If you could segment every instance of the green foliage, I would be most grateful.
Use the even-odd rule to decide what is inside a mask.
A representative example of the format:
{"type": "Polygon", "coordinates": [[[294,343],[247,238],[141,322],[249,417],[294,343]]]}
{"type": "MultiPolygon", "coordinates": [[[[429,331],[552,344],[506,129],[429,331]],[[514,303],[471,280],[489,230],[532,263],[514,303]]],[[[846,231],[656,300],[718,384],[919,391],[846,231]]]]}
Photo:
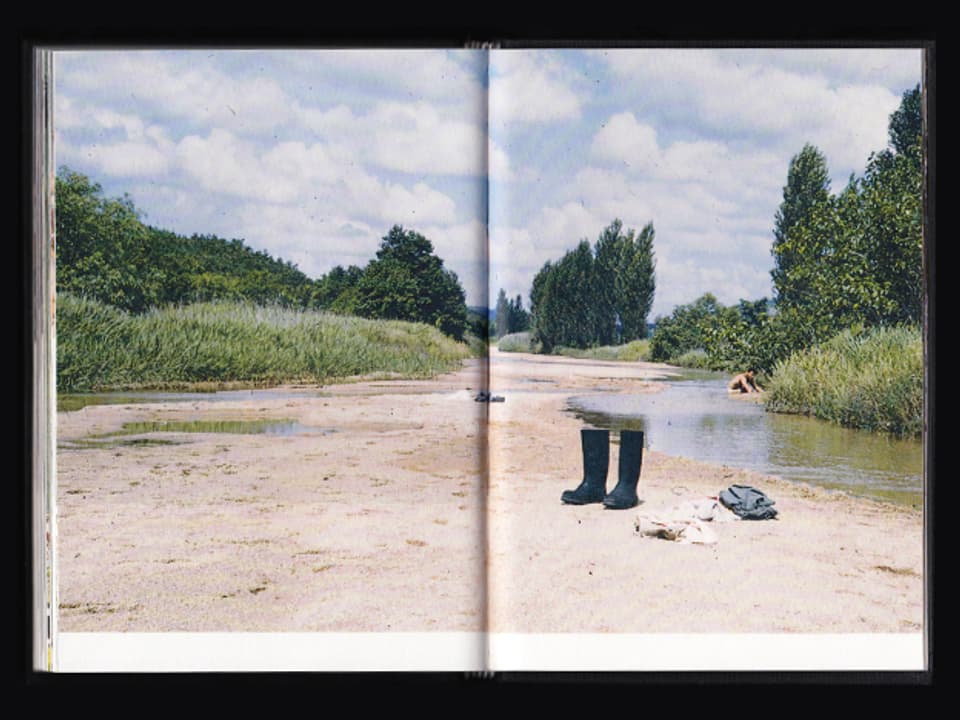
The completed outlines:
{"type": "Polygon", "coordinates": [[[388,373],[411,377],[424,377],[455,369],[469,352],[466,346],[423,324],[394,321],[377,321],[335,315],[327,312],[258,306],[248,302],[231,303],[222,301],[156,309],[135,316],[97,301],[60,293],[57,302],[57,380],[59,392],[77,392],[138,387],[174,387],[194,384],[239,382],[265,384],[288,382],[321,383],[350,376],[388,373]]]}
{"type": "Polygon", "coordinates": [[[922,241],[922,123],[919,86],[904,94],[900,107],[890,117],[891,148],[872,155],[862,178],[852,177],[846,188],[836,196],[828,195],[824,181],[826,165],[818,151],[809,146],[792,162],[775,232],[774,255],[777,264],[772,274],[777,292],[777,322],[771,327],[778,349],[777,354],[765,353],[776,360],[816,343],[823,342],[844,329],[856,326],[869,327],[919,323],[922,319],[923,280],[922,241]]]}
{"type": "Polygon", "coordinates": [[[498,295],[497,303],[495,309],[495,336],[500,337],[509,334],[509,303],[505,291],[501,288],[498,295]]]}
{"type": "Polygon", "coordinates": [[[82,175],[63,168],[56,178],[57,285],[69,291],[97,298],[117,307],[138,311],[158,302],[162,293],[164,272],[155,262],[149,240],[149,231],[142,223],[129,197],[117,199],[103,199],[101,187],[82,175]]]}
{"type": "Polygon", "coordinates": [[[810,415],[847,426],[905,436],[920,436],[923,428],[923,343],[919,326],[897,326],[863,331],[845,330],[826,343],[793,355],[788,359],[777,364],[767,388],[766,407],[772,411],[810,415]]]}
{"type": "Polygon", "coordinates": [[[651,359],[681,366],[715,370],[740,371],[751,367],[760,370],[770,369],[773,361],[767,357],[773,320],[769,312],[769,301],[765,298],[753,301],[740,300],[736,306],[725,307],[709,292],[690,304],[677,306],[669,317],[658,318],[650,345],[651,359]]]}
{"type": "Polygon", "coordinates": [[[498,349],[502,352],[519,352],[530,353],[537,352],[537,345],[534,344],[531,332],[521,332],[507,335],[500,338],[497,343],[498,349]]]}
{"type": "Polygon", "coordinates": [[[676,306],[670,316],[657,318],[650,346],[651,359],[656,361],[671,362],[685,353],[695,350],[705,350],[712,335],[720,324],[736,322],[737,315],[735,309],[723,307],[712,293],[706,293],[691,304],[676,306]]]}
{"type": "Polygon", "coordinates": [[[495,333],[498,338],[508,334],[523,332],[529,328],[530,320],[529,314],[523,307],[521,295],[517,295],[515,299],[508,299],[504,290],[501,288],[498,295],[495,314],[495,333]]]}
{"type": "Polygon", "coordinates": [[[606,361],[633,362],[649,360],[650,351],[650,340],[635,340],[622,345],[601,346],[584,349],[576,348],[558,347],[554,348],[554,354],[583,359],[606,361]]]}
{"type": "Polygon", "coordinates": [[[462,338],[467,325],[463,291],[455,274],[443,268],[443,262],[432,253],[432,244],[420,235],[395,226],[385,238],[376,257],[364,270],[356,266],[336,267],[317,281],[311,280],[292,264],[247,247],[240,239],[228,240],[208,235],[181,236],[144,225],[130,198],[104,199],[101,186],[68,168],[62,168],[56,177],[57,285],[64,292],[97,300],[136,314],[167,305],[225,300],[298,308],[316,308],[347,315],[426,322],[458,340],[462,338]]]}
{"type": "Polygon", "coordinates": [[[655,262],[653,248],[654,229],[651,222],[637,235],[632,229],[624,233],[620,219],[615,221],[601,232],[593,248],[586,239],[556,262],[547,262],[535,277],[531,291],[531,311],[534,340],[542,344],[543,352],[552,352],[556,346],[584,348],[630,341],[646,337],[646,320],[655,292],[655,262]]]}
{"type": "Polygon", "coordinates": [[[467,306],[467,333],[483,343],[485,348],[490,336],[490,323],[489,312],[486,307],[471,307],[467,306]]]}
{"type": "Polygon", "coordinates": [[[338,265],[317,281],[312,291],[310,301],[310,307],[324,309],[340,314],[354,314],[356,299],[356,289],[363,275],[363,269],[357,266],[352,265],[345,269],[338,265]]]}
{"type": "Polygon", "coordinates": [[[427,323],[458,340],[462,339],[467,326],[465,295],[456,274],[444,268],[442,260],[433,253],[432,243],[419,233],[404,230],[401,226],[394,226],[383,239],[376,258],[368,264],[355,288],[354,311],[362,317],[404,320],[427,323]]]}
{"type": "Polygon", "coordinates": [[[775,265],[771,273],[779,302],[786,305],[800,303],[810,292],[809,288],[795,271],[796,267],[804,261],[803,249],[798,247],[793,237],[795,232],[815,210],[828,201],[830,181],[826,160],[822,153],[813,145],[807,144],[791,161],[786,185],[783,190],[783,201],[776,213],[772,252],[775,265]]]}
{"type": "Polygon", "coordinates": [[[239,240],[226,240],[213,236],[181,236],[145,225],[129,197],[105,199],[99,184],[67,168],[61,168],[56,178],[57,287],[62,291],[95,299],[124,310],[136,313],[169,304],[225,299],[304,307],[312,291],[312,281],[292,264],[252,249],[239,240]]]}
{"type": "Polygon", "coordinates": [[[919,84],[916,87],[905,92],[902,97],[901,104],[891,115],[889,122],[889,142],[895,153],[902,155],[915,153],[919,159],[923,131],[922,104],[922,95],[919,84]]]}
{"type": "Polygon", "coordinates": [[[718,370],[707,351],[699,348],[687,351],[672,359],[671,363],[681,367],[708,370],[718,370]]]}

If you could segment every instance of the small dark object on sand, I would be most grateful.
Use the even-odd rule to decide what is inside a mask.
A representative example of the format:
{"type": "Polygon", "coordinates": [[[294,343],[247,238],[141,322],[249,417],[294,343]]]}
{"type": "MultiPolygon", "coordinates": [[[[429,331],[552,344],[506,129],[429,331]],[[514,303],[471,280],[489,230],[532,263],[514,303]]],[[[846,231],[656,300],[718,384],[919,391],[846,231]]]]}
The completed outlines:
{"type": "Polygon", "coordinates": [[[505,402],[505,398],[501,396],[492,395],[489,391],[480,391],[475,398],[475,402],[505,402]]]}

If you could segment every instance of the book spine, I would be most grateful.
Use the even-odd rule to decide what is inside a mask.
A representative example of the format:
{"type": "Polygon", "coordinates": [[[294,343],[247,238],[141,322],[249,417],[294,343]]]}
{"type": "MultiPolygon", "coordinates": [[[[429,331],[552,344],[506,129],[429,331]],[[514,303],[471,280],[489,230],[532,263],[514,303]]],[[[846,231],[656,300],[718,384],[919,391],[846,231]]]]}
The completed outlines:
{"type": "Polygon", "coordinates": [[[54,71],[52,50],[43,48],[33,48],[33,66],[31,194],[33,203],[29,282],[32,341],[31,353],[32,405],[31,438],[28,442],[31,474],[30,507],[31,538],[33,666],[37,671],[55,670],[54,641],[56,635],[57,583],[55,555],[56,541],[55,500],[55,395],[56,368],[54,259],[55,255],[55,176],[53,110],[54,71]]]}

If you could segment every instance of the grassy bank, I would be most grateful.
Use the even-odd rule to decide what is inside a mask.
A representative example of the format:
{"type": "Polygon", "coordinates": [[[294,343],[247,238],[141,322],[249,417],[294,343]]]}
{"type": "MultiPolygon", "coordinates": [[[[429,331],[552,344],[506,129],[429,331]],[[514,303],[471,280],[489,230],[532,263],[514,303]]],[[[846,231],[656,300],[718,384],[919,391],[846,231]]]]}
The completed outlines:
{"type": "Polygon", "coordinates": [[[505,335],[496,340],[496,346],[502,352],[515,352],[534,353],[539,351],[539,345],[534,343],[530,332],[522,332],[505,335]]]}
{"type": "Polygon", "coordinates": [[[57,384],[60,392],[81,392],[114,389],[194,387],[200,385],[240,383],[267,385],[288,382],[318,383],[360,375],[387,374],[408,377],[426,377],[457,368],[469,354],[468,348],[426,325],[395,321],[375,321],[314,311],[303,311],[233,302],[203,303],[162,309],[135,316],[98,302],[61,294],[57,302],[57,384]]]}
{"type": "MultiPolygon", "coordinates": [[[[605,346],[583,349],[558,346],[554,350],[552,354],[576,358],[606,361],[644,361],[649,359],[649,340],[637,340],[622,345],[612,346],[605,346]]],[[[522,352],[535,353],[540,351],[539,345],[533,342],[529,332],[504,335],[497,343],[498,348],[504,352],[522,352]]]]}
{"type": "Polygon", "coordinates": [[[769,382],[766,406],[771,411],[811,415],[847,426],[905,436],[920,436],[923,423],[923,369],[921,333],[919,327],[898,327],[858,333],[846,331],[824,345],[794,355],[776,366],[769,382]]]}
{"type": "Polygon", "coordinates": [[[622,345],[602,346],[584,349],[563,347],[556,347],[554,354],[575,358],[605,361],[622,361],[629,362],[644,361],[649,359],[649,340],[637,340],[622,345]]]}

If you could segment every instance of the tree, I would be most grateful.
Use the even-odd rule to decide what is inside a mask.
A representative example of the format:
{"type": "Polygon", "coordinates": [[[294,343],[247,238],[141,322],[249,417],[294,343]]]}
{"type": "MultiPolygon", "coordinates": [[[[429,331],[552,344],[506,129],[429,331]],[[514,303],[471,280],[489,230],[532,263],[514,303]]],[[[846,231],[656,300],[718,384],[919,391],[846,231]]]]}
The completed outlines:
{"type": "Polygon", "coordinates": [[[533,339],[541,344],[543,353],[549,353],[553,351],[554,338],[559,334],[559,324],[557,318],[557,312],[558,304],[553,302],[552,297],[554,293],[556,282],[556,276],[553,270],[555,265],[548,259],[535,276],[532,283],[530,294],[533,331],[533,339]]]}
{"type": "Polygon", "coordinates": [[[650,344],[650,358],[656,361],[667,361],[674,360],[687,352],[694,350],[707,350],[712,334],[718,331],[718,326],[730,324],[738,319],[737,309],[724,307],[712,293],[706,293],[692,303],[675,307],[670,316],[657,318],[656,325],[650,344]]]}
{"type": "Polygon", "coordinates": [[[877,289],[869,308],[878,323],[919,323],[922,319],[923,284],[922,169],[923,144],[922,139],[923,125],[920,87],[903,93],[900,107],[890,116],[890,148],[871,156],[861,185],[861,213],[862,241],[865,272],[875,279],[877,289]]]}
{"type": "Polygon", "coordinates": [[[637,235],[632,229],[624,233],[621,221],[617,218],[601,232],[593,246],[585,239],[555,263],[547,263],[535,277],[531,295],[531,323],[534,329],[534,339],[542,343],[545,353],[558,344],[581,348],[629,341],[646,336],[646,319],[653,301],[655,285],[655,263],[652,246],[654,230],[651,222],[637,235]]]}
{"type": "Polygon", "coordinates": [[[519,293],[513,301],[508,301],[508,314],[507,333],[513,333],[524,332],[529,328],[530,318],[529,314],[523,307],[521,295],[520,297],[519,293]]]}
{"type": "Polygon", "coordinates": [[[55,193],[58,290],[99,300],[133,313],[168,304],[224,299],[271,303],[302,307],[308,304],[313,283],[291,263],[247,247],[240,239],[228,240],[209,235],[182,236],[146,225],[128,195],[112,199],[104,198],[101,186],[83,175],[64,167],[57,172],[55,193]]]}
{"type": "MultiPolygon", "coordinates": [[[[900,106],[890,117],[889,131],[890,147],[870,156],[864,176],[852,179],[842,193],[806,204],[805,215],[797,216],[776,252],[779,262],[775,276],[778,292],[778,311],[795,320],[803,316],[804,333],[790,333],[793,338],[808,337],[811,342],[822,342],[845,328],[920,322],[922,309],[922,119],[920,109],[920,87],[904,93],[900,106]]],[[[816,163],[808,159],[807,170],[816,163]]]]}
{"type": "Polygon", "coordinates": [[[900,106],[890,116],[888,133],[890,145],[895,153],[902,155],[914,154],[919,160],[923,130],[922,105],[922,94],[919,84],[911,90],[906,91],[902,97],[900,106]]]}
{"type": "Polygon", "coordinates": [[[647,334],[647,319],[653,303],[655,291],[655,258],[653,248],[653,242],[655,234],[653,224],[648,222],[637,236],[631,229],[623,239],[624,246],[614,281],[615,311],[622,323],[621,342],[629,342],[633,340],[645,338],[647,334]]]}
{"type": "Polygon", "coordinates": [[[495,314],[495,336],[502,337],[509,333],[509,303],[505,291],[501,288],[498,295],[495,314]]]}
{"type": "Polygon", "coordinates": [[[142,312],[162,300],[165,274],[157,258],[149,230],[143,223],[129,195],[114,199],[104,199],[101,186],[83,175],[62,167],[56,178],[55,191],[58,289],[99,300],[131,312],[142,312]]]}
{"type": "Polygon", "coordinates": [[[829,174],[825,157],[815,146],[808,144],[791,160],[788,172],[787,184],[783,190],[783,200],[775,216],[774,240],[772,251],[774,258],[774,268],[771,273],[779,305],[796,305],[804,303],[809,297],[810,289],[793,271],[798,264],[804,261],[803,250],[798,248],[793,236],[798,229],[803,227],[809,222],[811,214],[829,200],[829,174]]]}
{"type": "Polygon", "coordinates": [[[444,268],[442,260],[434,254],[432,243],[422,235],[395,225],[383,239],[374,259],[368,264],[356,286],[355,311],[362,317],[405,320],[430,324],[460,341],[467,327],[465,294],[455,273],[444,268]]]}
{"type": "Polygon", "coordinates": [[[354,265],[344,268],[338,265],[333,268],[314,283],[310,298],[310,306],[325,309],[340,314],[353,314],[356,300],[356,289],[363,275],[363,269],[354,265]]]}
{"type": "Polygon", "coordinates": [[[522,299],[519,294],[512,300],[507,298],[505,291],[501,288],[498,295],[495,314],[495,333],[498,338],[508,334],[522,332],[529,328],[529,315],[522,305],[522,299]]]}

